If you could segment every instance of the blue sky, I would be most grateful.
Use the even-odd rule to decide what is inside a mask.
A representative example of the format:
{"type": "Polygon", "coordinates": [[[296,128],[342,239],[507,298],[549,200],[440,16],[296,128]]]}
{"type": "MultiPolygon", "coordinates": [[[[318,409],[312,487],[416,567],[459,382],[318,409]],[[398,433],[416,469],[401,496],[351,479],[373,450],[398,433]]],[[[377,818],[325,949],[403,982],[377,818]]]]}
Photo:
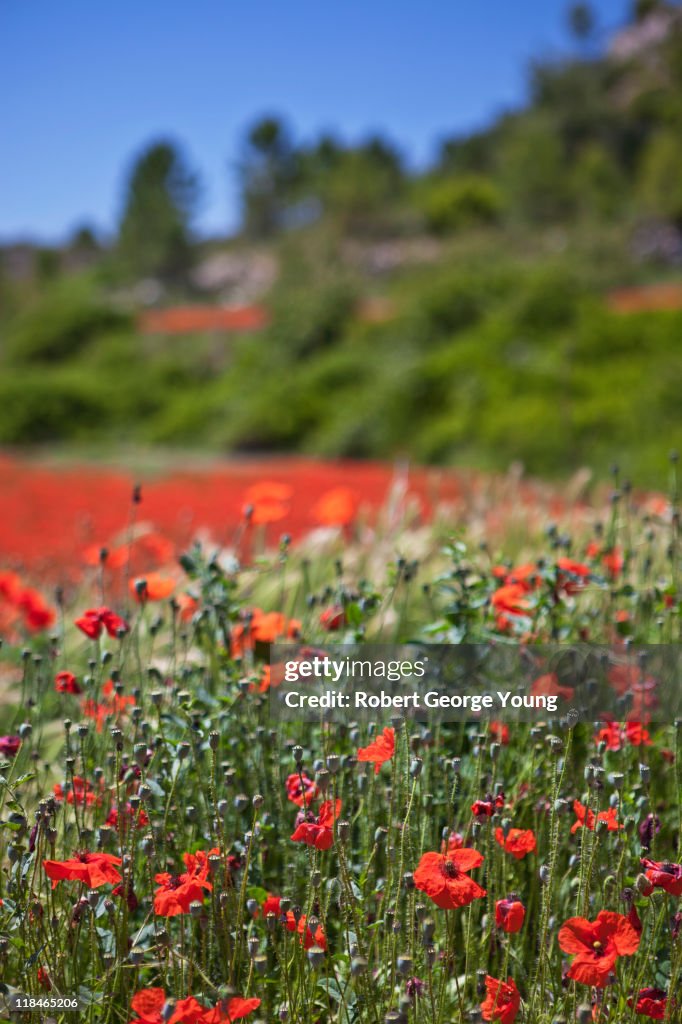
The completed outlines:
{"type": "MultiPolygon", "coordinates": [[[[0,239],[27,237],[58,241],[84,221],[109,232],[116,223],[126,171],[133,156],[150,139],[168,135],[183,143],[206,188],[199,228],[216,233],[236,225],[238,204],[234,165],[246,127],[258,115],[269,111],[284,115],[298,139],[328,128],[350,142],[378,129],[399,144],[412,163],[428,161],[439,137],[485,124],[497,113],[524,101],[528,60],[536,55],[559,56],[569,49],[564,0],[281,0],[64,0],[0,0],[0,184],[0,239]]],[[[595,4],[602,27],[617,27],[630,7],[630,0],[601,0],[595,4]]]]}

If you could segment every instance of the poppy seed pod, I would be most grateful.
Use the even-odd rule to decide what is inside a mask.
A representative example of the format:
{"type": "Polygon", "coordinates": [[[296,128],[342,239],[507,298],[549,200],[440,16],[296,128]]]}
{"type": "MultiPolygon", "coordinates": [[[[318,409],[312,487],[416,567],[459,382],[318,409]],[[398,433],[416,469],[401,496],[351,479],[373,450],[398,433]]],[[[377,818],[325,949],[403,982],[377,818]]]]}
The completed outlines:
{"type": "Polygon", "coordinates": [[[368,966],[368,962],[366,958],[362,956],[356,956],[351,961],[351,974],[356,977],[366,973],[368,966]]]}
{"type": "Polygon", "coordinates": [[[203,905],[199,900],[190,902],[189,907],[189,912],[192,917],[197,918],[202,914],[203,910],[203,905]]]}
{"type": "Polygon", "coordinates": [[[639,769],[640,778],[645,785],[648,785],[650,778],[650,769],[648,765],[640,764],[639,769]]]}
{"type": "Polygon", "coordinates": [[[398,972],[404,976],[409,976],[412,971],[413,971],[414,963],[412,956],[408,954],[403,954],[397,956],[396,965],[398,972]]]}
{"type": "Polygon", "coordinates": [[[339,840],[344,843],[350,838],[351,828],[350,822],[348,820],[338,821],[337,830],[339,840]]]}
{"type": "Polygon", "coordinates": [[[253,957],[254,969],[258,975],[263,976],[267,973],[268,963],[267,956],[263,954],[253,957]]]}
{"type": "Polygon", "coordinates": [[[280,1021],[284,1024],[288,1020],[289,1012],[288,1005],[284,1004],[279,1008],[278,1017],[280,1021]]]}
{"type": "Polygon", "coordinates": [[[309,962],[313,968],[318,968],[324,963],[325,955],[324,950],[318,946],[313,946],[308,951],[308,958],[309,962]]]}
{"type": "Polygon", "coordinates": [[[264,801],[264,797],[260,794],[255,794],[252,799],[252,805],[254,809],[258,810],[263,807],[264,801]]]}
{"type": "Polygon", "coordinates": [[[249,954],[252,959],[257,955],[260,947],[260,939],[256,936],[251,936],[248,940],[248,948],[249,954]]]}
{"type": "Polygon", "coordinates": [[[286,914],[291,908],[291,900],[287,897],[282,897],[280,900],[280,909],[283,914],[286,914]]]}
{"type": "Polygon", "coordinates": [[[175,1012],[176,1006],[176,1001],[170,997],[163,1005],[160,1014],[162,1021],[166,1024],[171,1018],[175,1012]]]}
{"type": "Polygon", "coordinates": [[[410,765],[410,774],[413,779],[417,779],[421,776],[423,767],[423,760],[420,758],[414,758],[410,765]]]}
{"type": "Polygon", "coordinates": [[[144,957],[144,950],[139,947],[133,947],[129,954],[129,960],[133,965],[138,966],[143,963],[144,957]]]}
{"type": "Polygon", "coordinates": [[[277,915],[273,912],[269,912],[266,916],[266,927],[270,932],[274,932],[276,928],[277,920],[277,915]]]}
{"type": "Polygon", "coordinates": [[[328,771],[333,775],[337,774],[339,770],[341,762],[339,756],[335,754],[327,756],[326,762],[326,766],[328,771]]]}
{"type": "Polygon", "coordinates": [[[294,758],[295,763],[298,765],[302,764],[303,760],[303,749],[301,745],[297,745],[293,747],[292,754],[294,758]]]}

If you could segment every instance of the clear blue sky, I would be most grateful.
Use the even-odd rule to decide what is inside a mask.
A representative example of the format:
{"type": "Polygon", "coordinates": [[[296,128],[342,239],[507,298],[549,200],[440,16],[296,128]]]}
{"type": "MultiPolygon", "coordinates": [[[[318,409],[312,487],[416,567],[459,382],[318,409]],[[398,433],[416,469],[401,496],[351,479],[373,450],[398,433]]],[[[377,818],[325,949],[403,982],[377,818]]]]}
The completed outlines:
{"type": "MultiPolygon", "coordinates": [[[[565,25],[566,0],[180,0],[0,0],[0,239],[25,237],[59,240],[84,221],[110,231],[117,219],[126,171],[134,154],[153,137],[171,136],[184,143],[190,160],[200,170],[206,193],[199,228],[210,233],[234,226],[238,213],[234,164],[246,126],[260,113],[284,114],[298,138],[309,138],[321,129],[332,129],[349,142],[377,129],[399,143],[411,163],[423,162],[433,154],[437,138],[484,124],[499,112],[524,101],[529,58],[567,53],[570,44],[565,25]]],[[[621,23],[631,0],[597,0],[601,26],[612,28],[621,23]]]]}

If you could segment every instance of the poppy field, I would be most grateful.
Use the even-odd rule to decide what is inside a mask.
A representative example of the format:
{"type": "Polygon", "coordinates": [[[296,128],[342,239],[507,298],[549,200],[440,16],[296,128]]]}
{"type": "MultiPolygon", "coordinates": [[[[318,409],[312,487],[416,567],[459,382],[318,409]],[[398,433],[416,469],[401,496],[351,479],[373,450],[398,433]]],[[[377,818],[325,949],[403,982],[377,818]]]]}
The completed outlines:
{"type": "MultiPolygon", "coordinates": [[[[0,1020],[80,1020],[102,1024],[271,1024],[442,1024],[489,1021],[528,1023],[682,1021],[682,720],[667,716],[646,661],[627,654],[643,645],[680,643],[680,545],[677,460],[671,459],[668,490],[640,495],[619,474],[591,494],[577,482],[561,491],[511,477],[441,476],[371,465],[358,468],[304,463],[241,467],[237,481],[189,475],[138,483],[121,474],[96,473],[80,491],[73,471],[2,461],[8,519],[0,550],[0,1020]],[[547,713],[526,722],[475,718],[461,723],[378,712],[373,720],[284,721],[271,714],[282,666],[270,660],[271,645],[292,642],[322,653],[326,645],[362,642],[517,645],[532,655],[538,644],[609,644],[622,659],[610,678],[616,692],[631,699],[627,716],[580,723],[547,713]]],[[[538,657],[534,693],[571,692],[570,681],[553,676],[538,657]]]]}

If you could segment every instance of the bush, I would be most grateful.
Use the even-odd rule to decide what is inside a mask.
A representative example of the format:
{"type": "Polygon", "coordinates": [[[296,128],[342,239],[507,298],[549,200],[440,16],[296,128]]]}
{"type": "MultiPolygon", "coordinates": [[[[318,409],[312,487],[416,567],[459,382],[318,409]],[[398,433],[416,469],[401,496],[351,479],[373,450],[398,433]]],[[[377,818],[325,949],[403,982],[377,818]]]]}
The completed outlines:
{"type": "Polygon", "coordinates": [[[496,185],[487,178],[473,175],[469,175],[436,182],[430,186],[423,200],[424,210],[428,227],[437,234],[447,234],[478,225],[494,224],[499,221],[503,208],[502,197],[496,185]]]}

